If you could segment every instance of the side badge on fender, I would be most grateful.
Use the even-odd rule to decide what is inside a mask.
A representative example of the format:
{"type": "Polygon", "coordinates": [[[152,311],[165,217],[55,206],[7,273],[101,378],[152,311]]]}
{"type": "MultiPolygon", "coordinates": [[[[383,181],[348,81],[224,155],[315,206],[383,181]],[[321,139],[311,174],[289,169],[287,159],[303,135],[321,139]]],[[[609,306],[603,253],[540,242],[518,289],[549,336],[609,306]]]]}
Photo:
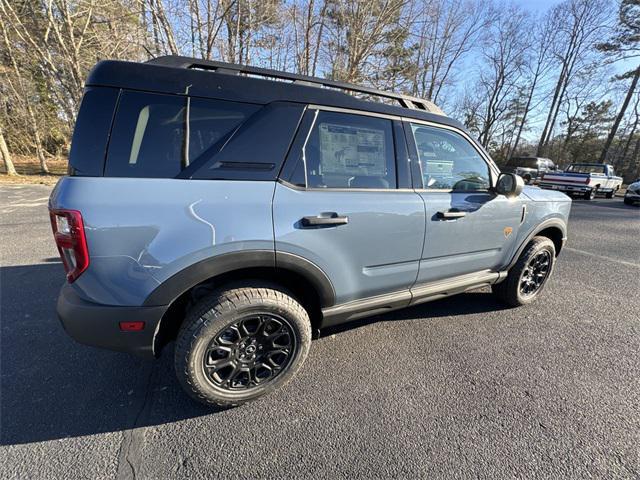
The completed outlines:
{"type": "Polygon", "coordinates": [[[511,234],[513,230],[513,228],[511,227],[505,227],[503,231],[505,238],[508,238],[511,234]]]}

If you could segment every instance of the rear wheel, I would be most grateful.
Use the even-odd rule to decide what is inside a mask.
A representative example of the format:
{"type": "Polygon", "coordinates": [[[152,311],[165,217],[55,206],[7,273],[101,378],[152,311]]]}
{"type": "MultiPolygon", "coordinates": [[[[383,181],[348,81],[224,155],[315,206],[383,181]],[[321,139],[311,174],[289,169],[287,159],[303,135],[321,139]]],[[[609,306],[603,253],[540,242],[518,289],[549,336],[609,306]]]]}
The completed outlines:
{"type": "Polygon", "coordinates": [[[206,404],[224,406],[235,406],[260,397],[286,384],[301,366],[308,353],[311,339],[311,327],[308,314],[292,295],[276,285],[262,284],[258,286],[240,286],[218,291],[203,299],[190,310],[178,335],[175,351],[175,365],[177,377],[185,391],[196,400],[206,404]]]}
{"type": "Polygon", "coordinates": [[[502,282],[492,286],[493,293],[509,306],[519,306],[533,302],[543,290],[552,273],[555,260],[555,247],[552,241],[546,237],[534,237],[526,247],[516,263],[509,271],[507,278],[502,282]]]}
{"type": "Polygon", "coordinates": [[[587,200],[591,200],[595,199],[596,195],[596,189],[594,188],[585,192],[583,198],[587,200]]]}

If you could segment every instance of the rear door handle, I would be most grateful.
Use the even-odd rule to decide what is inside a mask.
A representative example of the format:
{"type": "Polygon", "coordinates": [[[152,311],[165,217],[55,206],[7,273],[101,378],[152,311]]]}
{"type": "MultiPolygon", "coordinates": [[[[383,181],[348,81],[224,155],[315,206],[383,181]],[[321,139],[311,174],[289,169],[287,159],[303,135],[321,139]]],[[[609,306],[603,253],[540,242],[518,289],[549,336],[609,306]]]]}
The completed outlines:
{"type": "Polygon", "coordinates": [[[436,215],[438,219],[454,219],[461,218],[466,216],[466,212],[462,211],[452,210],[448,210],[450,211],[437,211],[436,215]]]}
{"type": "Polygon", "coordinates": [[[339,215],[335,212],[323,212],[316,216],[306,216],[301,219],[301,223],[303,227],[317,226],[321,226],[340,225],[348,224],[348,217],[339,215]]]}

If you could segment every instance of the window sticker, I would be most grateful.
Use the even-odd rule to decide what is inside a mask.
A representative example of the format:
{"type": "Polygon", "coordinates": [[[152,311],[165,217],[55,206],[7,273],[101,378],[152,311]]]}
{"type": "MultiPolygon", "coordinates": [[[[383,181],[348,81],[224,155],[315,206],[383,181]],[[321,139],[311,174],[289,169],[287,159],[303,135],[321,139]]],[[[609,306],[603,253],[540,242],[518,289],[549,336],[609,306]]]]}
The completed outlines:
{"type": "Polygon", "coordinates": [[[373,176],[385,176],[385,158],[384,131],[380,130],[354,127],[328,123],[323,123],[319,125],[320,157],[323,174],[343,174],[373,176]]]}

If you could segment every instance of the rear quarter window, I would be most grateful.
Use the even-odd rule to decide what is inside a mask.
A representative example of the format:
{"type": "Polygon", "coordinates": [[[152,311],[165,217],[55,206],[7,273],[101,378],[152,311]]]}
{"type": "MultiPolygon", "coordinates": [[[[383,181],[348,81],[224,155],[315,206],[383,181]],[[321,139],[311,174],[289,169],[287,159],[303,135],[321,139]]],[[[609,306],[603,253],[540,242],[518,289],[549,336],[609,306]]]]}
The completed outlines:
{"type": "Polygon", "coordinates": [[[192,163],[204,156],[209,158],[221,146],[231,133],[260,107],[255,105],[219,100],[195,98],[149,93],[122,91],[112,129],[104,176],[120,177],[173,178],[177,176],[192,163]]]}
{"type": "Polygon", "coordinates": [[[82,101],[77,117],[69,155],[69,174],[79,176],[102,176],[103,172],[108,139],[112,121],[119,93],[119,89],[100,87],[91,87],[86,89],[82,101]]]}

